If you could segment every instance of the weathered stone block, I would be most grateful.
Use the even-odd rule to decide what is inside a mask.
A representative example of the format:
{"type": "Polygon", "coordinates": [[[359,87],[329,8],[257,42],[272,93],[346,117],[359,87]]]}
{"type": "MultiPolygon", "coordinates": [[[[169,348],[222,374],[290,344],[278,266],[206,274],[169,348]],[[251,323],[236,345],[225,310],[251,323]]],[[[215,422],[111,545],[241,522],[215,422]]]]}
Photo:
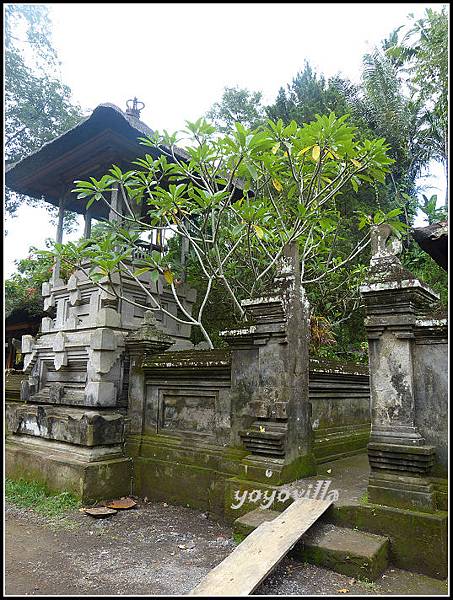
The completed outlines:
{"type": "Polygon", "coordinates": [[[44,298],[50,295],[51,293],[51,283],[49,282],[43,282],[42,284],[41,291],[42,295],[44,298]]]}
{"type": "Polygon", "coordinates": [[[29,335],[25,335],[23,336],[22,337],[22,342],[21,349],[23,354],[32,352],[35,344],[35,339],[33,336],[29,335]]]}
{"type": "Polygon", "coordinates": [[[114,309],[110,307],[106,307],[100,309],[97,315],[96,320],[96,327],[109,327],[116,328],[121,327],[121,315],[114,309]]]}
{"type": "Polygon", "coordinates": [[[89,406],[115,406],[117,399],[117,392],[115,384],[107,381],[101,382],[91,382],[87,384],[85,391],[86,405],[89,406]]]}
{"type": "Polygon", "coordinates": [[[113,331],[107,328],[103,328],[101,329],[97,329],[92,333],[90,341],[90,345],[93,350],[108,350],[112,351],[117,349],[118,344],[117,339],[113,331]]]}
{"type": "Polygon", "coordinates": [[[56,302],[54,294],[50,294],[50,295],[44,298],[44,311],[50,312],[50,310],[55,308],[56,304],[56,302]]]}
{"type": "Polygon", "coordinates": [[[6,475],[12,479],[23,479],[42,482],[50,489],[58,492],[65,491],[70,491],[81,498],[82,503],[92,503],[104,499],[109,499],[127,495],[131,493],[131,478],[132,470],[131,459],[120,456],[99,456],[94,460],[90,460],[90,453],[84,453],[75,446],[21,435],[21,439],[8,439],[6,443],[5,461],[6,475]]]}
{"type": "Polygon", "coordinates": [[[409,476],[407,471],[402,470],[401,475],[385,472],[377,472],[373,471],[370,475],[368,487],[368,499],[371,503],[409,509],[424,512],[433,512],[437,509],[436,502],[436,496],[434,488],[432,484],[428,478],[409,476]]]}
{"type": "Polygon", "coordinates": [[[79,284],[79,280],[76,274],[74,273],[69,277],[68,281],[67,286],[68,291],[72,291],[77,290],[78,284],[79,284]]]}
{"type": "Polygon", "coordinates": [[[43,317],[41,327],[42,333],[47,333],[52,331],[53,325],[53,320],[49,317],[43,317]]]}
{"type": "Polygon", "coordinates": [[[366,505],[342,506],[334,505],[325,514],[325,521],[341,526],[355,528],[390,538],[390,561],[395,567],[442,579],[448,576],[448,516],[446,512],[429,513],[372,504],[366,505]]]}
{"type": "Polygon", "coordinates": [[[82,304],[82,297],[80,289],[74,289],[76,290],[71,291],[69,295],[69,304],[72,306],[78,306],[82,304]]]}
{"type": "Polygon", "coordinates": [[[352,577],[373,581],[377,579],[388,566],[389,540],[385,537],[330,525],[316,523],[294,548],[292,555],[299,560],[327,568],[339,573],[352,577]]]}
{"type": "Polygon", "coordinates": [[[88,447],[121,444],[124,440],[124,416],[116,412],[108,411],[101,412],[92,410],[44,405],[17,404],[7,403],[6,408],[6,417],[10,433],[29,435],[88,447]]]}
{"type": "Polygon", "coordinates": [[[64,333],[60,331],[61,332],[58,332],[54,338],[52,348],[54,352],[61,352],[65,350],[66,341],[67,341],[66,337],[64,333]]]}
{"type": "Polygon", "coordinates": [[[64,393],[64,385],[60,383],[52,383],[49,387],[49,401],[52,403],[56,404],[60,404],[62,401],[64,393]]]}

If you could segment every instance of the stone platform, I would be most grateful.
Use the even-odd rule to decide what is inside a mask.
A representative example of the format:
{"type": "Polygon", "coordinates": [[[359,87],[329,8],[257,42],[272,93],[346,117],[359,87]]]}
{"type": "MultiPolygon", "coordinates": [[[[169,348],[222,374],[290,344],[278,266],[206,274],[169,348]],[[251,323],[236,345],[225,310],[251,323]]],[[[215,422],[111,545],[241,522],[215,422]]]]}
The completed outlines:
{"type": "MultiPolygon", "coordinates": [[[[362,580],[375,581],[388,566],[389,539],[385,537],[324,523],[315,523],[292,549],[289,555],[294,559],[325,567],[342,574],[362,580]]],[[[272,520],[281,514],[279,512],[266,509],[257,509],[237,519],[234,524],[234,530],[237,541],[242,539],[263,523],[272,520]]]]}
{"type": "Polygon", "coordinates": [[[34,480],[45,484],[49,489],[59,491],[63,490],[70,491],[79,497],[83,503],[94,502],[102,498],[114,498],[130,494],[131,489],[132,460],[123,455],[122,446],[99,446],[92,448],[47,440],[37,437],[16,435],[7,439],[5,457],[5,468],[8,478],[34,480]]]}
{"type": "MultiPolygon", "coordinates": [[[[266,512],[271,519],[273,511],[282,512],[293,500],[293,494],[302,493],[310,489],[312,499],[316,488],[322,492],[322,488],[317,482],[329,482],[328,491],[338,491],[338,498],[322,518],[321,523],[373,534],[389,539],[389,548],[388,557],[390,564],[402,569],[419,573],[440,579],[447,577],[448,553],[447,527],[448,521],[448,513],[442,509],[429,513],[369,503],[367,493],[368,480],[370,471],[367,454],[363,453],[357,455],[318,465],[318,474],[277,487],[261,485],[247,486],[249,490],[258,489],[269,498],[275,490],[275,500],[266,512]],[[285,502],[279,500],[278,491],[287,490],[285,502]]],[[[237,510],[229,510],[228,517],[232,520],[236,514],[235,526],[239,533],[245,534],[244,524],[237,518],[248,521],[259,506],[258,502],[249,502],[248,498],[237,510]]],[[[446,481],[433,480],[433,484],[440,490],[445,489],[446,481]]],[[[260,515],[248,524],[252,528],[259,525],[260,515]]],[[[243,488],[239,486],[240,494],[243,488]]],[[[234,482],[238,486],[239,480],[234,482]]]]}

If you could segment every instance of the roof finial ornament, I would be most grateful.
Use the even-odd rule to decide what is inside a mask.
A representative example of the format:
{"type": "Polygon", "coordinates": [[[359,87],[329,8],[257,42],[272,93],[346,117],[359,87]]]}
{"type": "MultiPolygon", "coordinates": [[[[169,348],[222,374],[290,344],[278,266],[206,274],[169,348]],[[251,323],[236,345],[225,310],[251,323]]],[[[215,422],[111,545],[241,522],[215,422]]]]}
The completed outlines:
{"type": "Polygon", "coordinates": [[[126,114],[133,116],[137,118],[140,118],[140,114],[141,110],[145,107],[145,104],[137,99],[137,97],[135,97],[132,99],[127,100],[126,106],[127,106],[126,110],[126,114]],[[129,104],[132,103],[132,106],[129,104]]]}

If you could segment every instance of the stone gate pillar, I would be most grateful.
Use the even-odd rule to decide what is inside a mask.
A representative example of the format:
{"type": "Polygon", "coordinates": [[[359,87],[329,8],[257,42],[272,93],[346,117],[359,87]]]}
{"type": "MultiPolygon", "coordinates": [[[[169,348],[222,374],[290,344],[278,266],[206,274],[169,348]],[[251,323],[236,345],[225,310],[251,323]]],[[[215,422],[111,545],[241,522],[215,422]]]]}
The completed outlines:
{"type": "Polygon", "coordinates": [[[260,298],[245,300],[242,304],[248,315],[250,326],[222,333],[232,350],[231,377],[232,418],[232,435],[234,444],[246,448],[250,453],[244,461],[246,477],[258,481],[263,480],[273,484],[280,484],[316,473],[316,468],[313,453],[310,406],[308,398],[309,358],[309,306],[300,282],[300,272],[297,245],[293,244],[287,248],[271,294],[260,298]]]}
{"type": "Polygon", "coordinates": [[[368,453],[371,470],[368,488],[368,502],[424,511],[435,511],[435,496],[429,475],[436,458],[436,447],[427,443],[417,425],[416,386],[417,374],[414,369],[416,330],[419,319],[438,301],[438,296],[423,283],[402,267],[397,255],[401,250],[401,243],[391,235],[391,228],[387,225],[379,225],[372,232],[372,255],[367,284],[361,287],[367,315],[365,322],[369,345],[370,377],[372,424],[368,453]]]}

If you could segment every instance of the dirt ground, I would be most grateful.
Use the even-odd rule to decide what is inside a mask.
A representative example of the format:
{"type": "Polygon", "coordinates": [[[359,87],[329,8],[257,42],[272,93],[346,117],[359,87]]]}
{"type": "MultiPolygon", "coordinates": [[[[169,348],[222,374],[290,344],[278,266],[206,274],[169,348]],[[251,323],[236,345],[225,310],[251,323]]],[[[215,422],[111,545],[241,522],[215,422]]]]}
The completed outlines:
{"type": "MultiPolygon", "coordinates": [[[[64,518],[49,520],[29,510],[6,505],[5,564],[5,595],[186,595],[214,567],[226,557],[235,547],[230,527],[210,519],[208,515],[192,509],[167,505],[163,503],[147,503],[141,500],[136,508],[121,512],[108,519],[94,519],[78,511],[69,512],[64,518]]],[[[324,569],[285,558],[254,593],[258,595],[410,594],[415,595],[447,594],[447,583],[391,568],[374,584],[365,584],[324,569]]]]}

